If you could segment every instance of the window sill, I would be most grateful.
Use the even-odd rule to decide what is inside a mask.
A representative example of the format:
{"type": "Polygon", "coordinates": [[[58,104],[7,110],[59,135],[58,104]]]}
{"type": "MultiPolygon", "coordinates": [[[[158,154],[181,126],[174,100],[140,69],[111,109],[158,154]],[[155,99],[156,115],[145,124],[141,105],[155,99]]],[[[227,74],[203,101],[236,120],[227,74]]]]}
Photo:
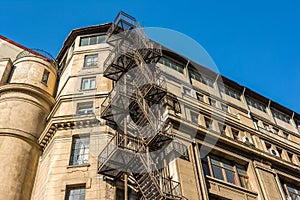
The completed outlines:
{"type": "Polygon", "coordinates": [[[42,81],[40,82],[47,87],[49,86],[46,84],[49,84],[42,81]]]}
{"type": "Polygon", "coordinates": [[[84,167],[90,167],[90,165],[88,162],[87,164],[75,165],[69,165],[68,164],[67,169],[77,168],[84,167]]]}
{"type": "Polygon", "coordinates": [[[258,193],[254,191],[252,191],[249,189],[244,188],[240,186],[227,182],[224,181],[207,175],[205,176],[208,181],[208,182],[212,182],[218,185],[224,185],[222,186],[233,188],[239,191],[243,191],[243,192],[252,194],[253,195],[258,195],[258,193]]]}
{"type": "Polygon", "coordinates": [[[96,88],[92,88],[90,89],[79,89],[79,92],[83,92],[92,91],[94,90],[95,92],[96,88]]]}
{"type": "Polygon", "coordinates": [[[86,67],[83,66],[82,68],[83,70],[92,69],[99,68],[98,65],[94,65],[96,66],[86,67]]]}

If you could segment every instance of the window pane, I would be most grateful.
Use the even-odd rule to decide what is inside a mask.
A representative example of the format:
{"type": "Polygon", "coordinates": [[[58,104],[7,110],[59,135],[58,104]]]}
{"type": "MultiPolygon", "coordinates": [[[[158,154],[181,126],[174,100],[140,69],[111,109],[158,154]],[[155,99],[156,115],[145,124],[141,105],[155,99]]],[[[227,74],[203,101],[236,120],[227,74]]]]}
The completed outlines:
{"type": "Polygon", "coordinates": [[[95,88],[96,85],[95,80],[96,79],[91,79],[90,84],[90,89],[95,88]]]}
{"type": "Polygon", "coordinates": [[[205,175],[210,175],[209,170],[208,164],[207,163],[203,163],[202,166],[203,166],[203,170],[205,175]]]}
{"type": "Polygon", "coordinates": [[[87,37],[83,38],[81,38],[80,45],[81,46],[85,46],[89,45],[89,38],[87,37]]]}
{"type": "Polygon", "coordinates": [[[89,81],[86,79],[85,78],[82,82],[82,89],[88,89],[89,81]]]}
{"type": "Polygon", "coordinates": [[[84,68],[93,67],[97,66],[98,64],[98,55],[96,54],[92,55],[86,55],[85,58],[84,64],[84,68]]]}
{"type": "Polygon", "coordinates": [[[97,36],[97,44],[105,43],[106,37],[105,35],[99,35],[101,36],[97,36]]]}
{"type": "Polygon", "coordinates": [[[242,187],[248,189],[249,189],[249,183],[248,178],[243,176],[239,176],[239,180],[242,187]]]}
{"type": "Polygon", "coordinates": [[[84,200],[85,198],[85,186],[80,186],[82,187],[75,187],[69,188],[67,189],[66,200],[84,200]]]}
{"type": "Polygon", "coordinates": [[[236,184],[235,177],[235,173],[232,171],[226,170],[225,172],[226,174],[227,182],[231,183],[236,184]]]}
{"type": "MultiPolygon", "coordinates": [[[[89,137],[83,136],[85,137],[74,137],[73,139],[73,143],[72,148],[70,165],[79,165],[88,163],[89,145],[89,137]]],[[[78,191],[73,191],[76,192],[78,191]]]]}
{"type": "Polygon", "coordinates": [[[223,174],[222,173],[222,169],[220,167],[213,165],[212,168],[214,175],[215,178],[222,180],[224,180],[223,174]]]}
{"type": "Polygon", "coordinates": [[[223,160],[223,167],[232,171],[233,171],[233,163],[229,162],[230,161],[223,160]]]}
{"type": "Polygon", "coordinates": [[[215,165],[221,166],[221,163],[218,158],[212,157],[211,158],[211,163],[215,165]]]}
{"type": "Polygon", "coordinates": [[[94,37],[90,37],[89,45],[92,45],[97,44],[97,36],[92,36],[94,37]]]}

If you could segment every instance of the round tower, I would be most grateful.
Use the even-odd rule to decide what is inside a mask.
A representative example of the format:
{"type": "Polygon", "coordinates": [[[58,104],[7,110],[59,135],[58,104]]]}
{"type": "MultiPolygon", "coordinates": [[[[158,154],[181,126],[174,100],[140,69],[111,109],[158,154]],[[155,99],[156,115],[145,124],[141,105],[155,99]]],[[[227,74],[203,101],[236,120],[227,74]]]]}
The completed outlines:
{"type": "Polygon", "coordinates": [[[10,77],[6,84],[0,86],[0,152],[0,167],[1,171],[0,176],[0,199],[26,200],[30,198],[34,182],[40,152],[40,148],[37,142],[46,125],[46,119],[50,112],[55,102],[54,95],[56,84],[57,70],[52,61],[38,54],[27,53],[17,57],[9,73],[10,77]]]}

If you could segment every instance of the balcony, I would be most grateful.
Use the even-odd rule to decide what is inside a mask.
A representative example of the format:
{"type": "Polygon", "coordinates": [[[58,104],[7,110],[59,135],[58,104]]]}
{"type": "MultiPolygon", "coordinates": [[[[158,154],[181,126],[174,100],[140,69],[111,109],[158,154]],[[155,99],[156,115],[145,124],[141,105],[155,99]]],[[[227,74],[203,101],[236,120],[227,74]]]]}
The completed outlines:
{"type": "Polygon", "coordinates": [[[98,173],[99,173],[115,178],[122,174],[122,172],[126,171],[129,163],[135,158],[135,153],[141,150],[142,144],[140,140],[138,138],[129,136],[128,134],[125,138],[125,136],[121,134],[116,134],[108,143],[104,149],[99,155],[98,160],[98,173]]]}

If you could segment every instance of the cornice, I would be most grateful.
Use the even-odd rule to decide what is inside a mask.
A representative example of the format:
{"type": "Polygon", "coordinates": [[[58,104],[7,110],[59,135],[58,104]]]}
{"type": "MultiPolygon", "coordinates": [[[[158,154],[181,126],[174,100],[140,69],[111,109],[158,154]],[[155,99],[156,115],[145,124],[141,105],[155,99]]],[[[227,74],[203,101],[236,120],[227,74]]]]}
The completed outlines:
{"type": "Polygon", "coordinates": [[[0,94],[11,92],[19,92],[31,95],[33,95],[37,96],[41,98],[49,104],[54,106],[55,100],[50,94],[43,90],[35,86],[30,85],[25,83],[10,83],[2,86],[0,86],[0,94]]]}

